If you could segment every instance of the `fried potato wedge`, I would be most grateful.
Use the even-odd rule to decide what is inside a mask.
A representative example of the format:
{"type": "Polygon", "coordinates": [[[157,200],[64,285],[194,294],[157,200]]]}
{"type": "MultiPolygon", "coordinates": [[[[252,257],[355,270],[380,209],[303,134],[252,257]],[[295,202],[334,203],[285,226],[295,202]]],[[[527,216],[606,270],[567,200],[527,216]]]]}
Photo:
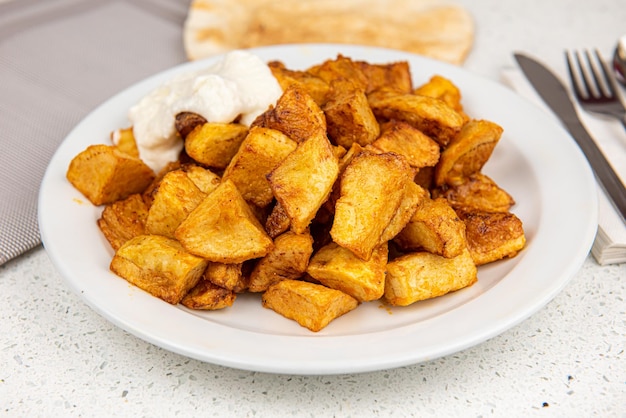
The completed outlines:
{"type": "Polygon", "coordinates": [[[290,229],[290,221],[289,217],[280,203],[276,202],[266,220],[265,225],[265,229],[269,236],[273,239],[290,229]]]}
{"type": "Polygon", "coordinates": [[[379,124],[370,107],[364,89],[354,87],[354,83],[341,79],[331,82],[331,89],[328,95],[329,99],[323,108],[326,119],[328,136],[335,143],[347,149],[355,142],[363,146],[370,144],[379,136],[380,132],[379,124]]]}
{"type": "Polygon", "coordinates": [[[424,199],[421,203],[404,229],[393,240],[401,248],[406,251],[423,249],[431,253],[447,258],[453,258],[461,254],[466,247],[465,225],[454,210],[443,197],[435,199],[424,199]]]}
{"type": "Polygon", "coordinates": [[[187,154],[196,161],[204,165],[218,169],[224,169],[229,163],[238,150],[248,132],[248,127],[244,125],[235,123],[223,123],[209,122],[197,126],[187,135],[184,143],[184,147],[187,154]]]}
{"type": "Polygon", "coordinates": [[[459,210],[459,215],[466,226],[466,232],[468,248],[475,265],[482,265],[505,258],[513,257],[524,248],[526,240],[521,220],[513,214],[508,212],[492,212],[470,211],[459,210]]]}
{"type": "Polygon", "coordinates": [[[190,309],[199,310],[220,310],[232,306],[237,296],[235,292],[218,286],[207,280],[200,280],[184,297],[181,301],[181,304],[190,309]]]}
{"type": "Polygon", "coordinates": [[[372,145],[384,152],[393,152],[405,157],[411,166],[417,168],[435,166],[439,160],[440,154],[440,145],[416,128],[405,122],[393,120],[381,125],[381,132],[379,137],[374,141],[372,145]]]}
{"type": "Polygon", "coordinates": [[[210,170],[194,164],[183,164],[180,169],[185,172],[190,180],[196,185],[201,192],[208,194],[217,188],[221,181],[221,178],[210,170]]]}
{"type": "Polygon", "coordinates": [[[243,273],[243,263],[236,263],[228,264],[213,262],[209,262],[203,275],[203,280],[210,282],[219,287],[238,293],[242,292],[248,288],[248,278],[243,273]]]}
{"type": "Polygon", "coordinates": [[[148,208],[140,194],[134,194],[125,199],[120,200],[106,206],[97,222],[98,226],[113,249],[116,250],[127,241],[137,236],[145,234],[145,225],[148,214],[148,208]]]}
{"type": "Polygon", "coordinates": [[[429,199],[428,191],[420,186],[413,182],[409,181],[406,186],[405,191],[399,206],[391,220],[385,229],[384,229],[380,239],[381,244],[393,239],[396,236],[404,229],[414,215],[417,208],[425,199],[429,199]]]}
{"type": "Polygon", "coordinates": [[[397,210],[404,195],[406,186],[412,179],[412,173],[408,164],[405,159],[395,154],[389,153],[377,154],[364,151],[352,158],[350,163],[345,169],[340,180],[340,196],[335,205],[335,214],[330,234],[334,242],[350,250],[363,260],[369,259],[375,247],[379,245],[381,237],[397,210]]]}
{"type": "Polygon", "coordinates": [[[388,89],[380,89],[367,96],[374,114],[379,118],[390,120],[394,119],[406,122],[418,129],[442,146],[446,146],[458,133],[465,122],[461,115],[442,101],[431,97],[412,94],[404,94],[388,89]]]}
{"type": "Polygon", "coordinates": [[[299,279],[304,273],[308,265],[311,256],[313,252],[313,239],[310,233],[297,234],[291,231],[288,231],[274,239],[274,248],[264,257],[258,260],[251,273],[248,290],[252,292],[264,292],[271,285],[279,281],[289,279],[299,279]]]}
{"type": "Polygon", "coordinates": [[[252,124],[252,127],[259,126],[278,130],[286,135],[293,140],[299,143],[313,136],[326,135],[326,121],[325,116],[320,107],[304,88],[297,85],[292,85],[286,89],[278,100],[275,107],[269,109],[258,117],[252,124]]]}
{"type": "Polygon", "coordinates": [[[148,212],[145,228],[148,234],[153,234],[165,236],[171,238],[175,238],[174,232],[182,222],[200,203],[205,198],[206,194],[202,192],[188,176],[187,173],[179,169],[167,173],[163,178],[153,195],[153,200],[148,212]]]}
{"type": "Polygon", "coordinates": [[[196,113],[192,112],[179,112],[175,117],[175,128],[178,133],[183,140],[185,140],[190,132],[191,132],[198,126],[203,125],[208,122],[204,117],[196,113]]]}
{"type": "Polygon", "coordinates": [[[278,130],[259,127],[253,127],[225,171],[222,177],[223,180],[229,179],[235,184],[245,200],[261,208],[265,207],[271,203],[274,197],[267,176],[275,168],[285,159],[287,155],[296,149],[297,143],[278,130]]]}
{"type": "Polygon", "coordinates": [[[327,137],[323,134],[318,134],[299,144],[297,148],[284,159],[268,176],[273,194],[289,217],[291,229],[297,233],[303,233],[307,228],[321,206],[327,199],[338,176],[339,166],[338,160],[327,137]]]}
{"type": "Polygon", "coordinates": [[[368,261],[362,260],[349,250],[331,242],[317,251],[313,256],[306,271],[312,277],[322,284],[330,288],[339,290],[355,298],[360,302],[376,300],[382,297],[384,292],[385,268],[387,263],[388,251],[387,243],[380,245],[373,250],[372,255],[368,261]]]}
{"type": "Polygon", "coordinates": [[[201,277],[207,264],[206,260],[188,253],[176,240],[158,235],[140,235],[124,243],[116,252],[110,264],[110,270],[130,283],[167,302],[173,304],[179,303],[189,290],[197,284],[201,277]]]}
{"type": "Polygon", "coordinates": [[[516,203],[511,195],[501,188],[490,178],[482,173],[478,172],[463,178],[461,182],[453,186],[450,186],[445,184],[432,190],[432,197],[445,197],[454,209],[470,209],[488,212],[507,212],[516,203]]]}
{"type": "Polygon", "coordinates": [[[349,58],[339,54],[336,59],[328,60],[319,65],[311,67],[306,71],[317,76],[324,80],[330,85],[333,81],[340,80],[346,80],[352,83],[358,90],[365,90],[368,85],[368,80],[361,68],[361,65],[349,58]]]}
{"type": "Polygon", "coordinates": [[[98,144],[90,146],[72,159],[66,174],[67,180],[92,203],[97,206],[114,202],[134,194],[143,192],[151,183],[155,176],[153,170],[140,160],[118,150],[115,146],[98,144]]]}
{"type": "Polygon", "coordinates": [[[317,284],[296,280],[282,280],[270,286],[262,296],[262,303],[265,308],[271,309],[283,316],[294,321],[314,332],[318,332],[327,326],[333,320],[356,308],[359,304],[356,299],[340,291],[317,284]]]}
{"type": "Polygon", "coordinates": [[[355,61],[356,65],[358,66],[365,76],[367,81],[366,95],[380,88],[390,88],[399,92],[408,93],[412,92],[412,80],[409,65],[407,61],[401,61],[385,64],[370,63],[363,61],[355,61]]]}
{"type": "Polygon", "coordinates": [[[115,145],[117,149],[123,153],[135,158],[139,158],[139,153],[135,139],[132,126],[127,128],[121,129],[116,130],[111,133],[111,140],[115,145]]]}
{"type": "Polygon", "coordinates": [[[285,67],[283,63],[276,61],[270,61],[268,65],[272,73],[279,83],[283,91],[294,85],[306,91],[321,108],[326,103],[327,97],[330,87],[329,83],[317,76],[307,71],[290,70],[285,67]]]}
{"type": "Polygon", "coordinates": [[[231,180],[224,181],[196,207],[175,231],[175,236],[187,251],[210,261],[229,264],[243,262],[247,260],[264,256],[271,250],[273,243],[231,180]]]}
{"type": "Polygon", "coordinates": [[[435,170],[435,183],[439,186],[444,184],[455,185],[463,182],[463,178],[480,171],[491,155],[493,150],[499,141],[501,137],[503,130],[500,126],[492,122],[484,120],[472,120],[465,125],[454,139],[448,145],[441,154],[440,159],[435,170]]]}
{"type": "Polygon", "coordinates": [[[444,101],[449,106],[463,116],[466,121],[470,119],[464,113],[461,101],[462,97],[460,89],[450,80],[440,75],[435,75],[430,78],[428,82],[417,87],[413,92],[415,94],[435,98],[444,101]]]}
{"type": "Polygon", "coordinates": [[[458,290],[471,285],[477,281],[477,269],[468,250],[464,249],[462,253],[453,258],[446,258],[427,252],[418,252],[407,254],[395,259],[387,264],[387,277],[386,277],[384,298],[393,306],[407,306],[415,302],[441,296],[450,292],[458,290]]]}

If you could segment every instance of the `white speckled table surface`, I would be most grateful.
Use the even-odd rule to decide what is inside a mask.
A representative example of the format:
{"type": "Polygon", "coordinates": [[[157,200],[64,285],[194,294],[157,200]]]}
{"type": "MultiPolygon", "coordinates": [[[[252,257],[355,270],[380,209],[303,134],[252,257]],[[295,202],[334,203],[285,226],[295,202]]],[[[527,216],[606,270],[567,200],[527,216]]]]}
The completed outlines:
{"type": "MultiPolygon", "coordinates": [[[[0,267],[0,416],[284,416],[438,416],[493,416],[626,417],[626,264],[600,266],[590,256],[564,290],[544,308],[512,329],[479,345],[429,362],[390,370],[350,375],[318,376],[275,375],[238,370],[195,361],[151,345],[114,326],[83,303],[65,284],[41,246],[0,267]]],[[[459,1],[472,13],[476,22],[476,42],[464,65],[465,69],[496,80],[503,67],[513,65],[512,51],[528,51],[554,67],[563,67],[563,49],[597,47],[608,56],[617,38],[626,32],[626,6],[622,0],[501,1],[497,0],[459,1]]]]}

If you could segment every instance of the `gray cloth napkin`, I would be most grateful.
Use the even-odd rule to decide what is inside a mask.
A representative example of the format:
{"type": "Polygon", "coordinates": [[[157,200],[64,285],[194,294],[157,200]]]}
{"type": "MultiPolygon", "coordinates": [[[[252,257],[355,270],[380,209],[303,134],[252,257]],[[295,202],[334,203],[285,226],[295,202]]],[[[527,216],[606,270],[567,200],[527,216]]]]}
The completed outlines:
{"type": "Polygon", "coordinates": [[[37,219],[37,201],[40,184],[49,161],[58,146],[73,127],[95,107],[119,91],[152,74],[185,61],[182,31],[190,0],[17,0],[0,4],[0,139],[2,146],[0,157],[0,265],[41,244],[37,219]]]}

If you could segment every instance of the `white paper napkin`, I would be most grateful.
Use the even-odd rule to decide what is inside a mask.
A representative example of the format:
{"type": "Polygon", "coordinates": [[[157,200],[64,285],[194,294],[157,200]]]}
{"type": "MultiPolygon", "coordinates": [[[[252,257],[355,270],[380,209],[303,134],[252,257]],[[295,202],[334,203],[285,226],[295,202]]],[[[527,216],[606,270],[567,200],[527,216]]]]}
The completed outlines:
{"type": "MultiPolygon", "coordinates": [[[[626,225],[602,189],[600,189],[599,198],[599,218],[598,232],[591,251],[598,264],[609,264],[626,262],[626,225]]],[[[583,123],[624,183],[626,183],[626,131],[619,121],[589,114],[577,108],[579,115],[583,123]]],[[[518,68],[508,67],[501,71],[502,82],[513,89],[519,94],[532,101],[553,115],[551,111],[544,103],[518,68]]],[[[562,80],[566,80],[566,74],[559,74],[562,80]]]]}

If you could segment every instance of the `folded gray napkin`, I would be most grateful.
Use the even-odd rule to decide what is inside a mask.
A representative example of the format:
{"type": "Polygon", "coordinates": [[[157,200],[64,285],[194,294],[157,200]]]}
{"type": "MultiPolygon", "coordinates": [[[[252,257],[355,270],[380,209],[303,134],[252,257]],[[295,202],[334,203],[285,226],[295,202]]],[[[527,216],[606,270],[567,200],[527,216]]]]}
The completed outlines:
{"type": "Polygon", "coordinates": [[[190,0],[17,0],[0,4],[0,141],[3,147],[0,156],[0,265],[40,244],[37,216],[37,199],[40,184],[49,161],[58,146],[73,127],[96,106],[119,91],[152,74],[185,61],[182,37],[182,30],[190,0]]]}

